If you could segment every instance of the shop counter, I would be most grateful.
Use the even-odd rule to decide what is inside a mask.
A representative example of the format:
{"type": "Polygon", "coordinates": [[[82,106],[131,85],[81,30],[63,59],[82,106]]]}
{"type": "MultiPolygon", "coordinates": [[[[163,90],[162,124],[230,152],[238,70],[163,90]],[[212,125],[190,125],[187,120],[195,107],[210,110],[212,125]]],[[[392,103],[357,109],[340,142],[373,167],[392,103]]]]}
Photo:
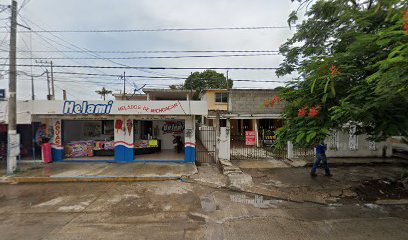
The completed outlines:
{"type": "Polygon", "coordinates": [[[94,141],[93,147],[93,151],[95,156],[114,156],[114,142],[112,141],[94,141]]]}
{"type": "Polygon", "coordinates": [[[156,139],[153,139],[149,140],[135,140],[134,145],[134,153],[135,155],[148,154],[159,152],[161,151],[161,140],[156,139]]]}
{"type": "Polygon", "coordinates": [[[114,154],[114,145],[113,141],[72,141],[64,144],[64,156],[67,158],[90,157],[95,156],[113,156],[114,154]]]}
{"type": "Polygon", "coordinates": [[[92,141],[73,141],[66,143],[64,146],[64,156],[67,158],[88,157],[92,157],[93,155],[93,145],[92,141]]]}

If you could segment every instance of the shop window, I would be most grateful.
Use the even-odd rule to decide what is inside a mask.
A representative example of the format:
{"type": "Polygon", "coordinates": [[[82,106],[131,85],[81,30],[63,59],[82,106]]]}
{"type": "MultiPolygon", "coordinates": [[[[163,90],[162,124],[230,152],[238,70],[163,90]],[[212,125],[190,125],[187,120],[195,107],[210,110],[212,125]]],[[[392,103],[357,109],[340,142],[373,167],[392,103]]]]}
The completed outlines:
{"type": "Polygon", "coordinates": [[[220,119],[220,127],[226,127],[227,125],[227,120],[225,119],[220,119]]]}
{"type": "Polygon", "coordinates": [[[150,139],[150,138],[153,134],[153,122],[151,121],[141,121],[141,133],[142,139],[150,139]]]}
{"type": "Polygon", "coordinates": [[[228,103],[228,93],[215,93],[215,102],[218,103],[228,103]]]}
{"type": "Polygon", "coordinates": [[[105,135],[113,135],[114,133],[114,121],[108,120],[103,120],[102,123],[102,133],[105,135]]]}
{"type": "Polygon", "coordinates": [[[64,145],[64,159],[71,160],[85,159],[86,160],[98,160],[103,159],[108,160],[113,159],[114,153],[114,120],[63,120],[63,140],[62,144],[64,145]]]}

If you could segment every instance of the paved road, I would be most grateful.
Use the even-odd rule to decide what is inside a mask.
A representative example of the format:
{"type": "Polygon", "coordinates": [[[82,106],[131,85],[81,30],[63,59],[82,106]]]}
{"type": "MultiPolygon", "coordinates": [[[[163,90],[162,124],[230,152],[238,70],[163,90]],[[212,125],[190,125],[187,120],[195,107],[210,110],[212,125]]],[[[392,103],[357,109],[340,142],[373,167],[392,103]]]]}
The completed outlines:
{"type": "Polygon", "coordinates": [[[0,227],[1,239],[235,239],[349,239],[408,239],[408,205],[380,206],[381,205],[351,203],[344,205],[323,205],[308,203],[295,203],[265,198],[222,189],[216,189],[196,184],[173,181],[158,182],[116,183],[75,183],[0,185],[0,227]]]}

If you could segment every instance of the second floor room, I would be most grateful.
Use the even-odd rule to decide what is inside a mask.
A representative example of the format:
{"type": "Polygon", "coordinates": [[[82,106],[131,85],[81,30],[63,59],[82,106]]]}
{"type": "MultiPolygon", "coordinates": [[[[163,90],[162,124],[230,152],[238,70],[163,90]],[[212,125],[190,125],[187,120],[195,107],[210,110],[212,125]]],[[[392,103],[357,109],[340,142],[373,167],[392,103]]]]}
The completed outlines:
{"type": "Polygon", "coordinates": [[[202,93],[201,98],[202,101],[207,101],[209,111],[219,111],[241,114],[266,114],[264,113],[278,114],[282,112],[285,105],[280,99],[278,95],[279,94],[278,90],[272,89],[207,89],[202,93]]]}

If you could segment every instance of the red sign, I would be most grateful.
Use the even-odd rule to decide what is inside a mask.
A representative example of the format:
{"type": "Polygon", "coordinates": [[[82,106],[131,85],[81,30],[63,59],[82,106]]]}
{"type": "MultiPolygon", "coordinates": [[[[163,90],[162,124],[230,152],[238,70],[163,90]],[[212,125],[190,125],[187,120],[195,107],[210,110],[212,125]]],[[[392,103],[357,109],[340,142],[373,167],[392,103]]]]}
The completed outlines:
{"type": "Polygon", "coordinates": [[[59,146],[61,145],[61,123],[59,120],[55,122],[54,128],[55,130],[54,129],[55,135],[55,144],[59,146]]]}
{"type": "Polygon", "coordinates": [[[256,145],[256,131],[246,131],[245,133],[246,137],[245,140],[246,140],[245,142],[247,146],[252,146],[256,145]]]}
{"type": "Polygon", "coordinates": [[[146,112],[155,113],[161,113],[169,111],[179,106],[178,102],[173,104],[165,107],[159,108],[150,108],[146,106],[138,105],[132,105],[122,106],[118,107],[118,111],[121,112],[121,111],[134,110],[142,110],[146,112]]]}

